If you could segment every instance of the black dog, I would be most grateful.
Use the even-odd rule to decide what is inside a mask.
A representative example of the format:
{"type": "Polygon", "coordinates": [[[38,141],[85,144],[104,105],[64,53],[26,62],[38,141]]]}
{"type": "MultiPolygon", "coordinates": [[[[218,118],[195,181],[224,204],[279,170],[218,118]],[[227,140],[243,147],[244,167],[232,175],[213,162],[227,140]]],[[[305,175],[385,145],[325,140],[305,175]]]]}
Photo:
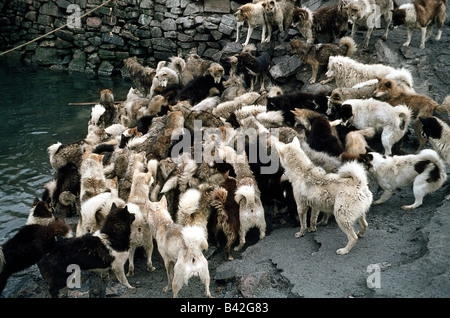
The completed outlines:
{"type": "Polygon", "coordinates": [[[134,214],[129,213],[127,206],[120,208],[113,204],[109,213],[101,230],[94,233],[90,233],[80,237],[71,238],[57,241],[49,252],[40,260],[38,264],[41,274],[45,279],[49,285],[49,290],[52,297],[57,297],[59,290],[67,285],[67,280],[70,274],[67,270],[69,265],[74,264],[78,265],[81,270],[102,269],[112,269],[120,283],[132,289],[128,282],[124,272],[124,265],[128,258],[130,241],[131,225],[135,218],[134,214]]]}
{"type": "Polygon", "coordinates": [[[250,91],[253,91],[255,83],[257,83],[260,77],[260,90],[261,92],[265,90],[264,83],[268,71],[270,67],[271,60],[269,54],[266,52],[264,52],[257,57],[251,53],[247,51],[242,51],[238,56],[238,70],[242,70],[244,73],[248,73],[251,77],[250,91]]]}

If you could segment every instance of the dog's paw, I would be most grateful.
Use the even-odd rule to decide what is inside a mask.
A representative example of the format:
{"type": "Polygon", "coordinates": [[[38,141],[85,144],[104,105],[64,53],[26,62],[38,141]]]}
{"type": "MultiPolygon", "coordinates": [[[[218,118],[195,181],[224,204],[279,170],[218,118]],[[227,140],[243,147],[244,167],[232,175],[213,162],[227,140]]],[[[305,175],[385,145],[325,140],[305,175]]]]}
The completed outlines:
{"type": "Polygon", "coordinates": [[[317,231],[317,227],[315,226],[311,226],[308,228],[308,232],[316,232],[317,231]]]}
{"type": "Polygon", "coordinates": [[[422,44],[418,47],[421,49],[425,49],[425,44],[422,44]]]}
{"type": "Polygon", "coordinates": [[[343,255],[348,254],[349,250],[345,248],[341,248],[337,250],[336,253],[336,254],[343,255]]]}
{"type": "Polygon", "coordinates": [[[130,277],[134,276],[134,270],[130,270],[130,268],[126,275],[128,277],[130,277]]]}
{"type": "Polygon", "coordinates": [[[147,267],[147,271],[151,272],[157,269],[153,266],[152,265],[148,265],[147,267]]]}
{"type": "Polygon", "coordinates": [[[312,77],[309,81],[310,84],[314,84],[316,81],[317,80],[313,78],[312,77]]]}
{"type": "Polygon", "coordinates": [[[408,47],[410,43],[408,42],[407,42],[403,43],[404,48],[405,47],[408,47]]]}
{"type": "Polygon", "coordinates": [[[304,236],[305,232],[304,230],[302,231],[296,232],[295,234],[295,238],[299,238],[303,236],[304,236]]]}

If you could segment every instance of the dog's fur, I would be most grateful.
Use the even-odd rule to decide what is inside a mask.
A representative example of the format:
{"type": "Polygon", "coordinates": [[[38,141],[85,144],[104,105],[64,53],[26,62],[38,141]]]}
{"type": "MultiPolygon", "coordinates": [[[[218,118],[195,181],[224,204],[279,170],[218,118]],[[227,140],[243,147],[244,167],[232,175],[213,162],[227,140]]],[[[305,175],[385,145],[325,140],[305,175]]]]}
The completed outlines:
{"type": "Polygon", "coordinates": [[[103,170],[103,155],[100,155],[92,153],[85,153],[82,160],[79,171],[80,173],[80,203],[82,204],[89,199],[107,190],[106,181],[103,170]]]}
{"type": "Polygon", "coordinates": [[[337,173],[327,173],[321,168],[314,165],[301,148],[299,140],[296,138],[289,144],[276,143],[276,147],[280,157],[280,161],[293,188],[300,224],[300,231],[296,233],[294,237],[302,237],[305,233],[307,224],[306,220],[308,208],[311,207],[312,211],[309,231],[316,231],[317,218],[320,211],[334,214],[336,221],[343,232],[347,235],[348,241],[346,247],[337,249],[336,254],[347,254],[355,244],[358,237],[363,235],[368,226],[365,215],[369,209],[373,199],[372,194],[368,187],[368,180],[363,166],[355,161],[349,162],[340,167],[337,173]],[[358,220],[361,230],[356,234],[352,226],[358,220]]]}
{"type": "Polygon", "coordinates": [[[225,256],[226,260],[233,260],[231,253],[231,245],[235,242],[239,235],[240,224],[239,217],[239,204],[234,200],[234,196],[237,189],[235,178],[231,177],[228,172],[224,175],[225,179],[218,188],[213,191],[211,204],[214,209],[211,218],[211,222],[217,246],[219,243],[219,234],[222,230],[227,239],[225,247],[225,256]]]}
{"type": "Polygon", "coordinates": [[[347,11],[342,9],[345,3],[346,2],[341,0],[338,4],[331,5],[320,8],[313,12],[307,8],[295,7],[293,10],[293,21],[292,26],[297,28],[310,45],[314,43],[316,38],[320,36],[327,36],[331,42],[333,42],[340,37],[344,30],[347,30],[348,24],[347,11]]]}
{"type": "Polygon", "coordinates": [[[388,103],[393,106],[402,105],[408,106],[412,110],[413,127],[419,142],[418,152],[423,149],[426,143],[426,139],[422,135],[421,125],[418,117],[427,117],[432,116],[434,111],[440,108],[440,105],[432,99],[424,95],[409,92],[404,89],[393,80],[385,78],[378,78],[379,83],[374,93],[374,97],[388,103]]]}
{"type": "Polygon", "coordinates": [[[414,209],[422,205],[423,199],[426,195],[439,189],[446,180],[447,176],[443,162],[435,151],[431,149],[425,149],[417,154],[411,154],[399,156],[384,156],[376,152],[371,152],[361,155],[361,158],[368,167],[368,171],[374,176],[378,184],[384,191],[378,200],[374,201],[372,204],[380,204],[385,202],[390,198],[397,188],[407,187],[412,185],[415,200],[413,204],[409,205],[403,205],[401,208],[405,210],[414,209]]]}
{"type": "Polygon", "coordinates": [[[266,52],[261,53],[259,56],[255,56],[248,52],[242,51],[238,56],[239,64],[250,74],[251,78],[251,82],[250,91],[254,91],[254,87],[258,82],[258,78],[260,81],[260,92],[265,91],[264,83],[267,76],[267,72],[269,71],[271,60],[270,55],[266,52]]]}
{"type": "Polygon", "coordinates": [[[222,79],[225,74],[225,70],[221,64],[208,60],[203,59],[196,54],[189,54],[187,57],[185,66],[183,70],[180,74],[180,84],[186,85],[195,78],[210,75],[215,79],[215,83],[219,83],[222,79]]]}
{"type": "Polygon", "coordinates": [[[249,42],[254,29],[257,27],[261,26],[262,30],[261,43],[266,42],[266,36],[267,25],[265,19],[264,12],[263,1],[260,1],[256,3],[247,3],[239,7],[234,14],[237,21],[236,40],[235,42],[239,42],[240,30],[246,21],[248,26],[248,30],[246,39],[243,46],[246,46],[249,42]]]}
{"type": "Polygon", "coordinates": [[[48,284],[50,293],[53,298],[57,297],[60,289],[66,286],[68,277],[71,273],[66,270],[70,264],[75,264],[79,265],[81,270],[105,270],[112,269],[119,282],[129,288],[133,288],[128,282],[124,272],[124,264],[128,258],[130,241],[131,225],[135,218],[133,214],[129,213],[127,207],[119,208],[113,205],[106,219],[102,229],[92,234],[87,234],[80,237],[71,238],[55,242],[51,250],[40,260],[38,264],[41,274],[48,284]]]}
{"type": "Polygon", "coordinates": [[[47,203],[36,198],[31,209],[26,225],[20,228],[17,233],[0,247],[0,296],[3,291],[7,283],[8,278],[15,273],[23,270],[37,263],[53,246],[60,236],[65,236],[67,237],[71,235],[70,227],[61,219],[55,220],[51,210],[47,203]]]}
{"type": "Polygon", "coordinates": [[[162,61],[158,63],[155,76],[154,76],[148,97],[151,98],[154,96],[155,88],[156,90],[159,86],[160,87],[164,88],[172,84],[179,84],[179,78],[177,72],[173,69],[167,66],[165,66],[166,62],[162,61]]]}
{"type": "Polygon", "coordinates": [[[200,102],[204,99],[208,97],[216,95],[217,92],[219,92],[219,96],[224,90],[222,82],[217,83],[214,77],[209,74],[208,75],[197,77],[193,79],[187,84],[184,86],[176,97],[176,101],[189,101],[190,105],[195,105],[200,102]]]}
{"type": "Polygon", "coordinates": [[[284,120],[287,125],[291,126],[295,126],[295,116],[292,112],[295,107],[300,108],[306,108],[317,111],[323,114],[327,111],[327,99],[326,92],[313,93],[309,93],[305,92],[295,91],[296,92],[286,93],[278,96],[272,97],[267,97],[267,111],[274,111],[281,110],[283,113],[284,120]]]}
{"type": "Polygon", "coordinates": [[[124,64],[129,72],[132,81],[139,91],[143,93],[145,96],[149,94],[152,85],[153,79],[156,73],[156,70],[150,67],[141,65],[138,61],[136,56],[124,59],[124,64]]]}
{"type": "Polygon", "coordinates": [[[393,26],[404,25],[407,27],[407,40],[402,46],[409,46],[411,40],[413,29],[421,29],[421,36],[420,49],[425,49],[425,43],[431,35],[433,25],[436,24],[438,28],[438,32],[435,39],[440,40],[444,23],[447,16],[446,11],[446,0],[415,0],[411,3],[403,4],[398,8],[395,8],[393,15],[393,26]]]}
{"type": "Polygon", "coordinates": [[[342,161],[359,160],[361,154],[365,154],[367,152],[368,144],[366,139],[370,139],[374,137],[376,130],[371,127],[367,128],[348,132],[345,137],[345,151],[339,156],[342,161]]]}
{"type": "Polygon", "coordinates": [[[113,124],[116,117],[116,113],[117,109],[116,105],[114,103],[114,97],[113,93],[112,88],[108,88],[110,89],[104,89],[100,90],[100,103],[105,109],[102,120],[104,124],[104,127],[107,127],[113,124]]]}
{"type": "Polygon", "coordinates": [[[419,117],[422,127],[423,136],[428,140],[433,148],[443,159],[446,165],[450,165],[450,127],[448,123],[442,119],[435,116],[431,116],[429,117],[419,117]]]}
{"type": "Polygon", "coordinates": [[[382,64],[364,64],[345,56],[330,56],[328,64],[328,70],[326,74],[328,79],[320,82],[324,84],[336,79],[336,85],[338,88],[345,87],[352,87],[358,84],[372,79],[376,79],[376,77],[385,77],[390,73],[396,69],[382,64]]]}
{"type": "Polygon", "coordinates": [[[406,105],[401,105],[394,107],[387,103],[372,98],[365,100],[352,99],[344,101],[341,107],[340,116],[343,125],[351,125],[358,129],[363,129],[369,127],[373,127],[377,132],[381,132],[381,142],[385,151],[385,155],[390,155],[392,152],[392,146],[402,138],[406,132],[411,119],[411,111],[406,105]]]}
{"type": "Polygon", "coordinates": [[[312,78],[308,81],[312,84],[316,82],[317,74],[320,66],[328,65],[329,57],[337,55],[348,56],[352,56],[356,49],[356,45],[353,39],[349,37],[342,37],[339,43],[339,46],[331,43],[312,44],[299,40],[292,40],[290,43],[291,48],[289,53],[295,54],[306,63],[312,67],[312,78]]]}
{"type": "Polygon", "coordinates": [[[288,20],[290,18],[292,21],[292,14],[293,4],[294,0],[262,0],[262,5],[264,9],[264,16],[267,28],[268,35],[265,42],[270,42],[273,29],[272,30],[273,25],[277,25],[280,32],[282,32],[289,29],[290,23],[284,19],[288,20]],[[288,9],[291,8],[291,10],[288,9]]]}
{"type": "Polygon", "coordinates": [[[151,231],[156,240],[159,252],[163,258],[167,274],[168,284],[162,291],[166,292],[172,289],[174,298],[178,297],[178,294],[183,285],[187,285],[190,278],[197,275],[205,285],[205,297],[211,297],[209,289],[210,279],[207,261],[202,252],[209,247],[203,229],[197,226],[190,226],[184,227],[178,224],[174,223],[167,209],[167,202],[164,195],[159,202],[152,202],[151,210],[148,215],[148,220],[151,231]]]}
{"type": "Polygon", "coordinates": [[[311,120],[311,128],[308,133],[307,137],[307,141],[311,148],[315,150],[327,153],[333,156],[339,157],[344,150],[344,149],[337,135],[336,131],[333,131],[333,128],[328,120],[325,115],[314,117],[311,120]]]}
{"type": "Polygon", "coordinates": [[[352,28],[351,37],[353,38],[359,26],[364,26],[368,28],[364,45],[364,47],[368,47],[371,35],[374,28],[379,26],[376,25],[382,15],[386,23],[385,32],[383,36],[383,40],[387,40],[390,25],[392,21],[392,12],[394,8],[393,0],[355,0],[344,6],[344,9],[347,10],[348,19],[352,24],[352,28]]]}

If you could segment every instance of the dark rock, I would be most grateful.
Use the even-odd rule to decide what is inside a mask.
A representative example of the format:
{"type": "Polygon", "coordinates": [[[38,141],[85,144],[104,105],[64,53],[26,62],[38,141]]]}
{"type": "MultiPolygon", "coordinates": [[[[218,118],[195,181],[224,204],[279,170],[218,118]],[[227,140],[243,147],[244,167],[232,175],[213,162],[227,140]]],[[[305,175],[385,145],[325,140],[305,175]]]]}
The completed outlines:
{"type": "Polygon", "coordinates": [[[80,50],[75,50],[72,60],[69,64],[68,69],[69,71],[84,72],[86,65],[86,55],[84,51],[80,50]]]}
{"type": "Polygon", "coordinates": [[[302,63],[300,59],[295,55],[293,56],[286,56],[282,61],[275,65],[271,67],[269,72],[273,79],[276,79],[288,77],[294,74],[297,69],[302,63]]]}
{"type": "Polygon", "coordinates": [[[108,61],[102,61],[98,69],[98,74],[99,76],[110,77],[114,69],[114,66],[108,61]]]}
{"type": "Polygon", "coordinates": [[[32,62],[38,64],[38,65],[47,66],[55,64],[59,64],[61,61],[60,57],[56,48],[47,48],[38,46],[36,49],[35,53],[32,58],[32,62]]]}

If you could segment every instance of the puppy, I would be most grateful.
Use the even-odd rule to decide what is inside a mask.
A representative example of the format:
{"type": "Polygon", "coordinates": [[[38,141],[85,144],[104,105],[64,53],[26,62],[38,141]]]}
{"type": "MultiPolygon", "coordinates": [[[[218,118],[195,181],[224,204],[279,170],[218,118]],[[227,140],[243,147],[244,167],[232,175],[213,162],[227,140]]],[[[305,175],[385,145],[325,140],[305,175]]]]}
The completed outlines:
{"type": "Polygon", "coordinates": [[[129,288],[133,288],[128,282],[124,272],[124,265],[128,258],[130,241],[131,225],[136,217],[128,211],[127,207],[119,208],[113,204],[101,230],[78,237],[62,240],[58,240],[47,254],[40,260],[38,264],[41,274],[48,284],[50,293],[53,298],[57,297],[60,289],[67,286],[67,280],[70,274],[67,270],[68,266],[72,264],[78,264],[81,270],[106,270],[111,268],[119,282],[129,288]]]}
{"type": "Polygon", "coordinates": [[[367,176],[363,166],[355,161],[347,163],[340,167],[337,173],[327,173],[321,168],[314,165],[302,150],[297,136],[290,144],[277,143],[276,147],[279,154],[281,164],[285,169],[285,173],[292,185],[301,227],[299,232],[295,233],[296,238],[303,236],[306,230],[306,220],[308,208],[311,207],[312,211],[309,231],[316,231],[317,218],[320,211],[333,214],[341,230],[347,235],[348,241],[346,246],[337,250],[337,254],[347,254],[355,244],[358,238],[364,234],[368,226],[365,216],[370,207],[373,198],[368,186],[367,176]],[[361,230],[356,234],[352,226],[358,220],[361,230]]]}
{"type": "Polygon", "coordinates": [[[375,178],[378,184],[384,191],[378,200],[374,201],[373,204],[380,204],[386,202],[392,195],[397,188],[412,186],[415,200],[413,204],[409,205],[403,205],[401,208],[405,210],[414,209],[422,205],[423,199],[426,195],[439,189],[447,178],[443,161],[439,157],[435,150],[425,149],[419,153],[400,156],[384,156],[376,152],[369,152],[360,156],[364,163],[368,166],[368,170],[375,178]]]}
{"type": "Polygon", "coordinates": [[[322,7],[313,12],[307,8],[295,7],[293,10],[293,21],[292,26],[298,29],[302,35],[307,41],[310,44],[314,43],[316,38],[320,36],[327,36],[331,42],[335,42],[336,39],[340,37],[344,30],[347,30],[348,26],[348,22],[347,11],[342,9],[345,3],[346,2],[341,0],[336,4],[322,7]]]}
{"type": "Polygon", "coordinates": [[[424,95],[413,93],[407,91],[391,79],[383,78],[378,77],[378,86],[374,93],[374,97],[388,103],[393,106],[396,106],[401,104],[407,106],[412,110],[413,126],[414,130],[419,141],[419,145],[417,152],[423,149],[426,143],[426,139],[422,135],[422,126],[418,118],[421,117],[427,117],[432,116],[434,111],[439,109],[442,112],[440,105],[432,99],[424,95]]]}
{"type": "Polygon", "coordinates": [[[366,41],[363,47],[367,48],[369,44],[370,38],[374,28],[379,26],[379,19],[383,16],[386,25],[383,40],[387,40],[390,25],[392,21],[392,12],[394,8],[393,0],[356,0],[342,7],[347,11],[349,21],[352,23],[352,28],[351,37],[353,38],[359,26],[363,26],[368,28],[366,36],[366,41]]]}
{"type": "Polygon", "coordinates": [[[270,67],[271,60],[269,54],[266,52],[264,52],[257,57],[256,57],[251,54],[247,52],[241,52],[238,56],[239,62],[248,72],[252,77],[250,91],[253,91],[255,83],[258,83],[258,79],[260,78],[260,93],[265,91],[264,83],[267,76],[267,73],[270,67]]]}
{"type": "Polygon", "coordinates": [[[425,43],[431,35],[433,25],[436,24],[438,28],[438,32],[435,39],[439,41],[441,37],[444,23],[447,16],[446,11],[446,0],[415,0],[410,3],[403,4],[393,11],[393,26],[405,25],[407,28],[407,40],[402,46],[409,46],[411,40],[413,29],[421,29],[421,37],[420,48],[425,49],[425,43]]]}
{"type": "Polygon", "coordinates": [[[156,240],[159,252],[163,258],[167,274],[168,284],[162,291],[166,292],[172,289],[174,298],[178,297],[178,294],[183,285],[187,285],[189,279],[194,276],[198,276],[205,286],[205,297],[211,297],[209,288],[210,278],[208,267],[208,263],[202,252],[209,247],[203,229],[197,226],[190,226],[184,227],[179,224],[174,223],[167,209],[167,202],[164,195],[159,202],[152,202],[152,206],[148,216],[149,225],[153,236],[156,240]]]}
{"type": "Polygon", "coordinates": [[[352,87],[358,84],[372,79],[376,79],[377,76],[384,77],[395,70],[394,68],[381,64],[366,64],[360,63],[348,57],[342,56],[330,56],[328,64],[328,71],[326,72],[327,80],[321,81],[322,85],[331,82],[334,78],[336,81],[336,85],[338,88],[347,87],[352,87]]]}
{"type": "Polygon", "coordinates": [[[339,46],[329,43],[322,43],[317,45],[306,43],[300,40],[292,40],[290,43],[291,48],[290,53],[295,54],[306,63],[312,67],[312,78],[308,81],[312,84],[316,82],[317,74],[320,66],[328,65],[329,57],[337,55],[350,56],[356,51],[356,45],[352,38],[348,37],[342,37],[339,43],[339,46]]]}
{"type": "MultiPolygon", "coordinates": [[[[424,137],[428,140],[433,148],[440,156],[444,161],[446,165],[450,165],[450,127],[448,123],[442,119],[435,116],[428,117],[419,117],[420,122],[422,125],[422,133],[424,137]]],[[[450,195],[447,197],[450,198],[450,195]]]]}
{"type": "Polygon", "coordinates": [[[47,203],[36,198],[33,203],[26,225],[20,228],[17,233],[0,247],[0,296],[3,291],[7,283],[8,278],[15,273],[23,270],[37,263],[45,254],[49,252],[60,236],[70,237],[71,233],[70,228],[63,220],[55,220],[51,210],[47,203]]]}
{"type": "Polygon", "coordinates": [[[385,151],[385,155],[390,155],[392,152],[392,146],[402,138],[406,132],[411,119],[411,111],[406,105],[401,105],[393,107],[387,103],[370,98],[372,99],[362,100],[354,99],[345,101],[341,107],[340,117],[343,125],[351,125],[358,129],[363,129],[369,127],[373,127],[377,132],[381,131],[381,141],[385,151]]]}
{"type": "Polygon", "coordinates": [[[247,3],[239,7],[234,14],[237,21],[236,40],[235,42],[239,42],[240,30],[246,21],[248,26],[248,30],[246,39],[243,46],[246,46],[249,42],[251,36],[255,28],[261,26],[262,30],[261,43],[267,42],[265,36],[267,27],[264,12],[263,1],[260,1],[256,3],[247,3]]]}
{"type": "Polygon", "coordinates": [[[150,88],[152,85],[153,79],[156,73],[156,70],[150,67],[141,65],[137,60],[136,56],[124,59],[124,64],[130,74],[131,79],[140,92],[141,92],[146,96],[150,93],[150,88]]]}

